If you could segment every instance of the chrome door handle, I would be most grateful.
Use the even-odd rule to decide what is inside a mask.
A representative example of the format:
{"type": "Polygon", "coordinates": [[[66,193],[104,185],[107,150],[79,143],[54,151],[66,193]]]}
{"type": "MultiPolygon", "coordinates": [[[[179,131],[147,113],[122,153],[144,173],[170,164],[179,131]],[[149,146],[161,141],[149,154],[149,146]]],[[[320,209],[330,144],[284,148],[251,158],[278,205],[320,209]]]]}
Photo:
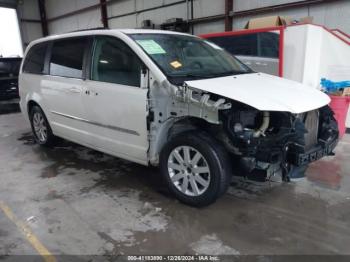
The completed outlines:
{"type": "Polygon", "coordinates": [[[74,93],[81,93],[82,90],[80,88],[76,87],[71,87],[70,89],[69,87],[69,92],[74,93]]]}

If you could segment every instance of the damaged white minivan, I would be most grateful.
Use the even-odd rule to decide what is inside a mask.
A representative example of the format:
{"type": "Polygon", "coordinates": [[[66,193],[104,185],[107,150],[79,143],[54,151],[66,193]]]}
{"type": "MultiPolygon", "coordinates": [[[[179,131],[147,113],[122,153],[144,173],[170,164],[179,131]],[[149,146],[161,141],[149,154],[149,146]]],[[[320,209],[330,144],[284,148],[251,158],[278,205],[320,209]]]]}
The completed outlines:
{"type": "Polygon", "coordinates": [[[27,48],[20,71],[19,82],[22,112],[30,122],[35,139],[39,145],[53,145],[57,136],[121,158],[145,165],[159,166],[164,180],[174,196],[184,203],[195,206],[204,206],[212,203],[225,192],[229,185],[233,174],[266,181],[271,175],[280,174],[285,181],[302,174],[310,162],[332,154],[338,140],[338,128],[332,112],[328,106],[329,97],[321,92],[295,82],[253,71],[219,47],[207,41],[191,35],[164,31],[148,30],[94,30],[48,37],[32,42],[27,48]]]}

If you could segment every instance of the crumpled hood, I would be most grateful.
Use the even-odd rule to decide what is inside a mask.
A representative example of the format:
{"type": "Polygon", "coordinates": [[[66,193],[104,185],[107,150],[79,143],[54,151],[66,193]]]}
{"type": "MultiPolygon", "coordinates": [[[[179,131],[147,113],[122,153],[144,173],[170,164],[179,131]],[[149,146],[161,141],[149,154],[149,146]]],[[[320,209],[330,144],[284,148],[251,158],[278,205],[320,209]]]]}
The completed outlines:
{"type": "Polygon", "coordinates": [[[300,83],[266,74],[262,73],[254,73],[250,74],[246,74],[201,80],[188,81],[184,82],[190,87],[222,96],[234,100],[241,102],[262,111],[282,111],[294,113],[300,113],[310,111],[325,106],[330,102],[330,98],[325,94],[318,90],[300,83]]]}

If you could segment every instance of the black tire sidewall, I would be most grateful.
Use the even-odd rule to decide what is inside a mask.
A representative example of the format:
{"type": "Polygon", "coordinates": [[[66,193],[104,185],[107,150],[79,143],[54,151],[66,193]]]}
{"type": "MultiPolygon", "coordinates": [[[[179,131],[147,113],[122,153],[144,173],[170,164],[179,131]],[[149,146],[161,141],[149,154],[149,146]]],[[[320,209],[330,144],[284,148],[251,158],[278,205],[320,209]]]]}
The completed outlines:
{"type": "Polygon", "coordinates": [[[47,119],[42,109],[38,106],[33,106],[33,107],[30,112],[29,117],[30,115],[30,120],[32,132],[35,140],[39,145],[46,146],[51,146],[53,143],[54,137],[51,128],[47,119]],[[40,141],[37,136],[34,129],[33,121],[33,117],[35,113],[39,113],[42,115],[46,125],[47,129],[47,137],[46,141],[40,141]]]}
{"type": "Polygon", "coordinates": [[[189,131],[175,136],[165,145],[160,155],[160,167],[163,178],[171,193],[182,202],[189,205],[199,207],[206,206],[212,203],[226,191],[231,180],[231,171],[226,150],[214,140],[207,135],[200,132],[189,131]],[[207,190],[199,196],[188,196],[179,191],[173,183],[170,178],[167,165],[169,156],[173,149],[180,146],[188,146],[192,147],[200,152],[208,163],[210,172],[210,184],[207,190]]]}

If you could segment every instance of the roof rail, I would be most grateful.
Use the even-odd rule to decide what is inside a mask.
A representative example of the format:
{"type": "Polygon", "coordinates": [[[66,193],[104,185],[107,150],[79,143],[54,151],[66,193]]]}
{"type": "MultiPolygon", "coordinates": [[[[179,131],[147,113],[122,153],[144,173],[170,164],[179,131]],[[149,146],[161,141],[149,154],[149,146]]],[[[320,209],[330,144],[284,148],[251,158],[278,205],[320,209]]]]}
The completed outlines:
{"type": "Polygon", "coordinates": [[[70,33],[77,32],[91,31],[94,30],[107,30],[110,28],[100,27],[94,27],[96,28],[82,29],[70,31],[70,33]]]}

